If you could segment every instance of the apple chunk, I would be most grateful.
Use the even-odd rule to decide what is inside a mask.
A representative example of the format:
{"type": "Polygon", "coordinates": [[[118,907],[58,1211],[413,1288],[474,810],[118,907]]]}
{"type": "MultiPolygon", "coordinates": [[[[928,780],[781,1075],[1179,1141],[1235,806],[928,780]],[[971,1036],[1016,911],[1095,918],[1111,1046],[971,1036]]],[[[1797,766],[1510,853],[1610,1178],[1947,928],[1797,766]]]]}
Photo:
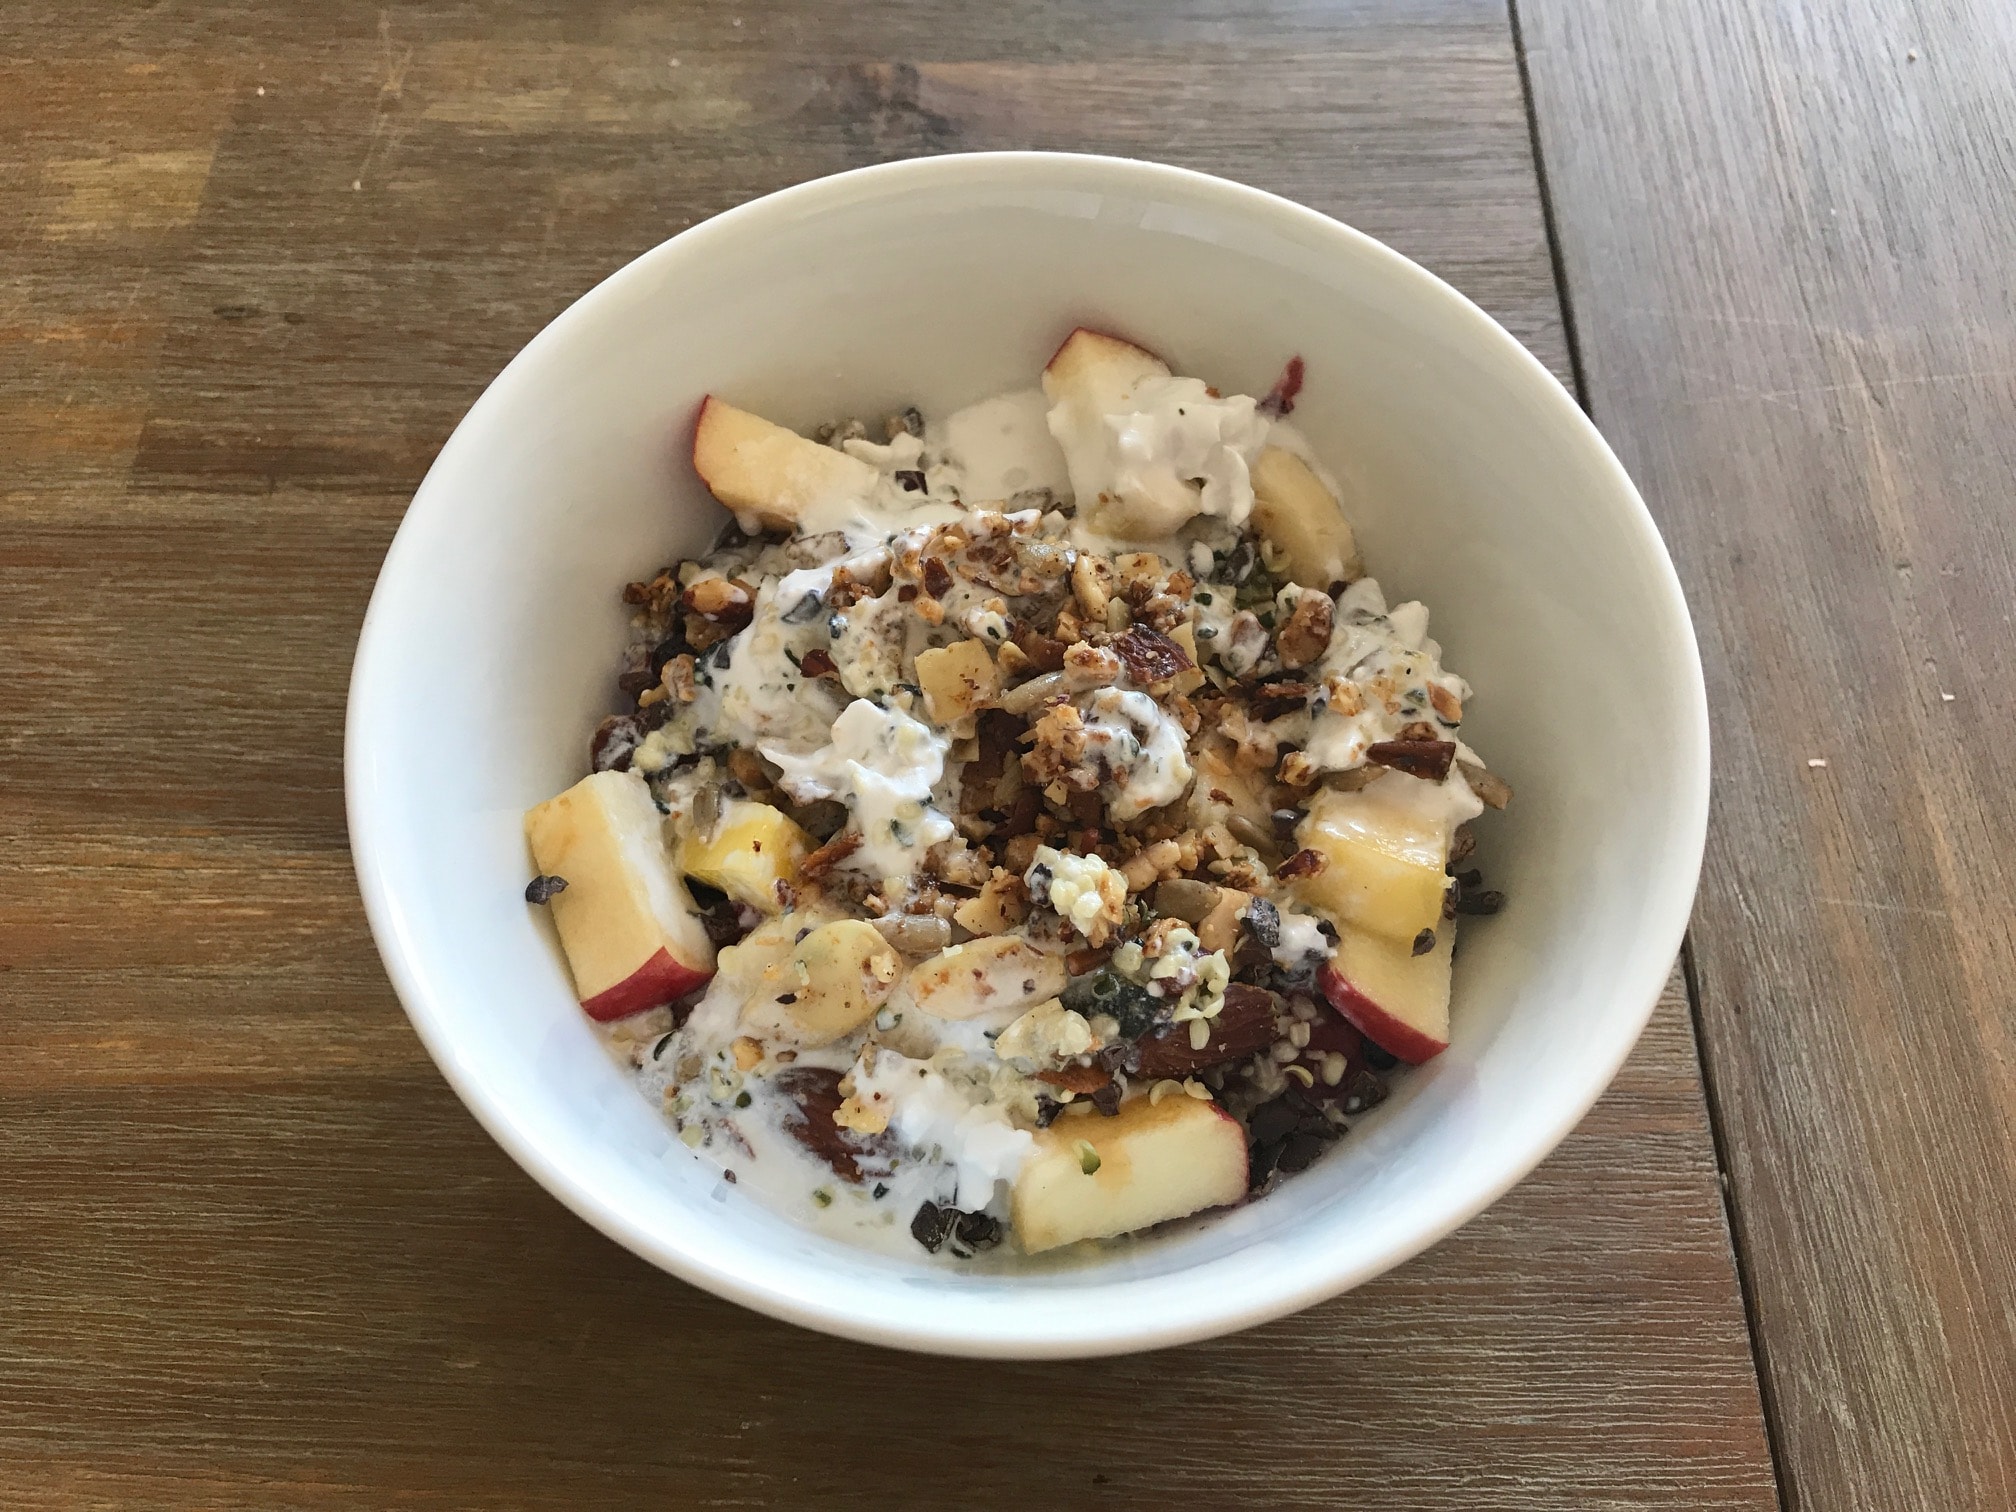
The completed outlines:
{"type": "Polygon", "coordinates": [[[1046,423],[1064,453],[1073,493],[1080,503],[1080,517],[1097,530],[1129,539],[1145,540],[1167,535],[1197,512],[1197,487],[1166,466],[1129,469],[1130,482],[1120,484],[1109,417],[1126,415],[1140,408],[1135,393],[1142,385],[1171,377],[1169,366],[1153,354],[1119,338],[1082,327],[1074,330],[1045,366],[1041,384],[1050,407],[1046,423]]]}
{"type": "Polygon", "coordinates": [[[633,771],[594,773],[565,792],[527,812],[524,826],[539,871],[566,879],[567,886],[548,903],[584,1010],[596,1020],[614,1020],[669,1003],[709,979],[716,955],[692,899],[673,870],[661,833],[661,817],[642,777],[633,771]]]}
{"type": "Polygon", "coordinates": [[[1388,774],[1357,792],[1323,791],[1312,801],[1297,831],[1298,845],[1324,856],[1324,869],[1293,884],[1301,897],[1337,924],[1359,927],[1409,945],[1423,929],[1434,929],[1441,919],[1451,827],[1446,813],[1412,800],[1418,796],[1401,784],[1418,783],[1416,778],[1388,774]]]}
{"type": "Polygon", "coordinates": [[[1035,1148],[1016,1178],[1011,1195],[1012,1219],[1019,1242],[1031,1253],[1090,1238],[1110,1237],[1242,1199],[1248,1187],[1248,1156],[1245,1130],[1216,1103],[1175,1095],[1155,1103],[1141,1096],[1123,1105],[1114,1117],[1064,1118],[1035,1134],[1035,1148]]]}
{"type": "Polygon", "coordinates": [[[795,822],[773,806],[749,800],[729,800],[710,837],[703,838],[690,834],[683,836],[678,847],[678,870],[689,877],[725,892],[730,898],[773,916],[782,910],[813,842],[795,822]]]}
{"type": "Polygon", "coordinates": [[[1347,1021],[1388,1052],[1410,1063],[1423,1063],[1448,1047],[1450,1026],[1450,999],[1455,920],[1444,920],[1436,931],[1433,948],[1417,955],[1412,945],[1357,930],[1344,930],[1334,957],[1319,971],[1319,983],[1328,1001],[1347,1021]]]}
{"type": "Polygon", "coordinates": [[[720,501],[735,513],[745,529],[790,530],[810,508],[829,500],[866,495],[880,476],[873,467],[842,451],[815,442],[710,395],[703,400],[695,430],[692,457],[696,472],[720,501]]]}
{"type": "Polygon", "coordinates": [[[1048,361],[1042,375],[1043,389],[1052,403],[1081,403],[1101,415],[1122,409],[1133,389],[1145,379],[1170,376],[1170,368],[1156,355],[1121,338],[1083,327],[1075,328],[1048,361]]]}
{"type": "Polygon", "coordinates": [[[1352,580],[1361,574],[1354,535],[1337,499],[1302,458],[1278,446],[1263,448],[1250,473],[1254,497],[1252,521],[1257,532],[1281,552],[1290,581],[1325,592],[1336,582],[1352,580]]]}

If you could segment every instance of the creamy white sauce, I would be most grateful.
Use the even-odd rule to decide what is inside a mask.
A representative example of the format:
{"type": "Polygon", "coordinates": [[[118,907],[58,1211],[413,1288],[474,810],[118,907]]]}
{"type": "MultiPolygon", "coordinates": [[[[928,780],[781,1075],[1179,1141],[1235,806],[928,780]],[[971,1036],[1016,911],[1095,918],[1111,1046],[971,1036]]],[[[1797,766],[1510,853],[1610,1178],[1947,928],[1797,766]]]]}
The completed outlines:
{"type": "Polygon", "coordinates": [[[1102,790],[1114,817],[1124,821],[1176,800],[1187,789],[1192,777],[1184,729],[1147,694],[1108,686],[1076,698],[1088,731],[1088,743],[1100,749],[1115,776],[1102,790]]]}
{"type": "Polygon", "coordinates": [[[1271,424],[1250,396],[1212,397],[1200,380],[1172,376],[1144,378],[1123,396],[1117,409],[1091,414],[1078,405],[1059,404],[1049,412],[1049,426],[1066,459],[1072,492],[1080,504],[1081,539],[1086,543],[1154,540],[1169,536],[1196,515],[1216,516],[1241,526],[1254,506],[1249,467],[1266,443],[1271,424]]]}
{"type": "MultiPolygon", "coordinates": [[[[962,1077],[957,1085],[932,1064],[884,1051],[852,1071],[857,1097],[883,1096],[890,1110],[890,1128],[906,1145],[927,1152],[933,1149],[957,1174],[956,1206],[969,1211],[984,1209],[994,1200],[997,1181],[1012,1180],[1035,1147],[1032,1135],[1010,1123],[1007,1106],[987,1099],[990,1076],[962,1077]]],[[[954,1066],[968,1066],[964,1058],[949,1058],[954,1066]]]]}
{"type": "Polygon", "coordinates": [[[779,746],[761,746],[763,754],[783,769],[782,785],[799,803],[834,797],[845,803],[863,844],[844,863],[880,880],[911,876],[931,847],[951,838],[954,824],[932,804],[934,789],[943,778],[950,741],[902,711],[857,698],[832,723],[830,742],[805,756],[779,746]]]}
{"type": "Polygon", "coordinates": [[[1070,481],[1064,455],[1048,429],[1048,403],[1039,387],[996,396],[959,410],[937,425],[927,426],[926,441],[946,456],[963,498],[971,504],[1010,499],[1024,490],[1047,489],[1061,497],[1070,494],[1070,481]]]}
{"type": "Polygon", "coordinates": [[[1271,952],[1276,964],[1291,971],[1305,968],[1312,957],[1326,960],[1330,952],[1329,939],[1323,934],[1318,918],[1282,908],[1279,914],[1280,934],[1278,942],[1271,952]]]}
{"type": "Polygon", "coordinates": [[[1437,731],[1437,738],[1459,741],[1460,719],[1452,724],[1437,708],[1432,691],[1438,686],[1461,704],[1471,693],[1462,678],[1441,669],[1439,645],[1427,636],[1428,610],[1413,600],[1388,610],[1377,581],[1362,577],[1340,597],[1331,644],[1315,671],[1325,687],[1316,695],[1304,753],[1318,771],[1347,770],[1363,763],[1366,751],[1373,743],[1394,739],[1410,723],[1426,723],[1437,731]],[[1337,684],[1350,684],[1343,700],[1336,698],[1337,684]]]}

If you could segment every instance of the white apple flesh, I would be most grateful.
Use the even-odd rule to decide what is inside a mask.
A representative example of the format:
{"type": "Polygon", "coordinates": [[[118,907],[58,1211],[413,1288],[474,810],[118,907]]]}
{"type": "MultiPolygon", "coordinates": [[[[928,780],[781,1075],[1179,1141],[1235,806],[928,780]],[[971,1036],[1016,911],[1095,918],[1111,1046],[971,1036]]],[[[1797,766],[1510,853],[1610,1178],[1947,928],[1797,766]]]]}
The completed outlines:
{"type": "Polygon", "coordinates": [[[1399,1059],[1419,1065],[1447,1048],[1449,1041],[1454,920],[1440,921],[1432,948],[1416,956],[1411,944],[1361,930],[1344,928],[1334,958],[1319,971],[1319,984],[1331,1006],[1365,1036],[1399,1059]]]}
{"type": "Polygon", "coordinates": [[[1302,458],[1280,446],[1270,445],[1259,454],[1251,471],[1254,500],[1252,523],[1257,532],[1281,552],[1289,579],[1301,586],[1328,591],[1334,583],[1356,578],[1361,572],[1353,532],[1336,497],[1302,458]]]}
{"type": "Polygon", "coordinates": [[[866,496],[880,476],[873,467],[838,449],[820,444],[710,395],[703,400],[697,420],[692,452],[694,469],[718,500],[734,512],[745,530],[789,530],[811,509],[836,500],[866,496]]]}
{"type": "Polygon", "coordinates": [[[689,893],[674,871],[661,832],[661,817],[642,777],[634,772],[605,771],[588,776],[564,793],[526,812],[525,828],[539,872],[563,878],[567,884],[548,903],[583,1009],[596,1020],[611,1021],[669,1003],[710,979],[716,954],[689,893]]]}
{"type": "Polygon", "coordinates": [[[1025,1250],[1034,1253],[1086,1239],[1115,1236],[1243,1199],[1248,1185],[1248,1151],[1244,1128],[1217,1104],[1177,1094],[1152,1103],[1145,1095],[1123,1104],[1116,1116],[1065,1117],[1035,1134],[1036,1145],[1014,1182],[1010,1207],[1016,1235],[1025,1250]]]}

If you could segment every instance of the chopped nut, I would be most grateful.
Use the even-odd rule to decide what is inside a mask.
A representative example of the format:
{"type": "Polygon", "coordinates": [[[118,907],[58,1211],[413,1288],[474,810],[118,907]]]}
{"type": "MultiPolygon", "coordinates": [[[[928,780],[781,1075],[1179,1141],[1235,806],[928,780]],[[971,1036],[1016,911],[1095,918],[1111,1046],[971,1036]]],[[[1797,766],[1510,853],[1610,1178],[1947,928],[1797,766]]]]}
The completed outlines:
{"type": "Polygon", "coordinates": [[[756,1039],[746,1035],[737,1037],[731,1044],[730,1048],[737,1070],[748,1071],[763,1060],[763,1047],[756,1039]]]}
{"type": "Polygon", "coordinates": [[[1283,861],[1275,872],[1276,880],[1287,881],[1320,876],[1327,867],[1327,857],[1320,851],[1305,848],[1296,852],[1283,861]]]}
{"type": "Polygon", "coordinates": [[[1447,776],[1455,755],[1455,744],[1449,741],[1421,739],[1402,739],[1377,742],[1366,749],[1367,762],[1394,769],[1423,780],[1441,783],[1447,776]]]}
{"type": "Polygon", "coordinates": [[[1074,597],[1089,619],[1103,618],[1107,604],[1117,589],[1117,577],[1113,564],[1104,558],[1088,552],[1080,552],[1073,566],[1072,583],[1074,597]]]}
{"type": "Polygon", "coordinates": [[[1144,626],[1136,625],[1116,636],[1112,644],[1133,682],[1145,689],[1152,689],[1158,684],[1171,682],[1194,667],[1192,660],[1170,637],[1144,626]]]}
{"type": "Polygon", "coordinates": [[[1277,771],[1277,778],[1283,784],[1292,788],[1305,788],[1313,785],[1318,775],[1318,770],[1310,759],[1302,752],[1294,751],[1284,756],[1277,771]]]}
{"type": "Polygon", "coordinates": [[[1161,590],[1168,575],[1168,564],[1157,554],[1150,552],[1120,554],[1114,562],[1120,594],[1132,605],[1143,604],[1161,590]]]}
{"type": "Polygon", "coordinates": [[[1509,804],[1513,795],[1512,787],[1501,778],[1481,767],[1469,762],[1462,762],[1460,767],[1466,781],[1479,799],[1489,807],[1502,810],[1509,804]]]}
{"type": "Polygon", "coordinates": [[[926,716],[940,726],[953,725],[994,701],[1000,690],[1000,677],[986,642],[973,638],[947,647],[920,651],[915,658],[917,682],[923,688],[926,716]]]}
{"type": "Polygon", "coordinates": [[[718,576],[698,579],[682,595],[682,605],[688,611],[717,626],[739,629],[747,625],[753,617],[755,593],[745,583],[718,576]]]}
{"type": "Polygon", "coordinates": [[[1277,650],[1284,668],[1301,668],[1315,663],[1328,648],[1333,628],[1333,603],[1327,594],[1313,590],[1301,590],[1297,596],[1294,608],[1276,634],[1277,650]]]}
{"type": "Polygon", "coordinates": [[[973,934],[987,936],[1002,934],[1026,918],[1029,910],[1028,891],[1020,875],[998,866],[982,886],[979,894],[958,904],[953,911],[953,921],[973,934]]]}
{"type": "Polygon", "coordinates": [[[1176,877],[1181,869],[1181,847],[1173,840],[1162,840],[1139,852],[1124,863],[1122,869],[1129,892],[1141,892],[1156,882],[1176,877]]]}
{"type": "Polygon", "coordinates": [[[1082,641],[1065,649],[1063,673],[1067,686],[1075,691],[1111,685],[1119,679],[1122,669],[1121,657],[1112,649],[1082,641]]]}
{"type": "Polygon", "coordinates": [[[881,1134],[887,1128],[890,1118],[887,1093],[874,1093],[865,1101],[858,1093],[845,1098],[832,1115],[833,1122],[841,1128],[865,1135],[881,1134]]]}
{"type": "Polygon", "coordinates": [[[1364,703],[1363,695],[1357,684],[1340,674],[1333,674],[1325,680],[1324,687],[1329,711],[1347,718],[1363,713],[1364,703]]]}
{"type": "Polygon", "coordinates": [[[1429,700],[1436,713],[1450,725],[1460,725],[1462,718],[1462,702],[1452,691],[1442,684],[1431,682],[1428,686],[1429,700]]]}
{"type": "Polygon", "coordinates": [[[661,670],[661,686],[667,696],[677,703],[686,704],[696,700],[698,690],[695,678],[696,665],[695,658],[688,654],[681,654],[667,659],[661,670]]]}

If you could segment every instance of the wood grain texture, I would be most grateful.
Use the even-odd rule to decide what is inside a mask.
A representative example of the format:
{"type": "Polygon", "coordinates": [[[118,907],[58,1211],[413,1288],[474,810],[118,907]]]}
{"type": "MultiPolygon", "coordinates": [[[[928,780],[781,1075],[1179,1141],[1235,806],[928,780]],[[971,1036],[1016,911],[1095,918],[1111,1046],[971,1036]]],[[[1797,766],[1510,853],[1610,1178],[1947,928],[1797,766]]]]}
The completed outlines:
{"type": "Polygon", "coordinates": [[[2016,700],[2016,511],[2016,289],[2009,277],[2016,209],[2016,9],[1991,1],[1908,8],[1856,0],[1769,9],[1725,0],[1588,5],[1518,0],[1544,154],[1592,408],[1660,516],[1694,602],[1717,720],[1717,804],[1693,946],[1712,1085],[1725,1131],[1766,1376],[1793,1507],[2000,1511],[2016,1504],[2016,917],[2016,700]]]}
{"type": "Polygon", "coordinates": [[[1506,15],[1483,1],[1094,6],[551,4],[489,6],[11,4],[0,22],[0,547],[0,798],[11,830],[0,877],[0,1502],[10,1506],[1167,1506],[1454,1508],[1770,1508],[1776,1501],[1687,1017],[1673,1000],[1591,1122],[1515,1195],[1424,1259],[1300,1319],[1162,1356],[1076,1365],[983,1365],[893,1356],[774,1325],[669,1280],[569,1218],[489,1143],[430,1067],[382,978],[350,879],[340,800],[340,722],[351,649],[379,558],[427,461],[491,373],[582,288],[671,232],[759,192],[861,162],[953,148],[1034,145],[1148,154],[1240,177],[1343,216],[1450,276],[1564,372],[1565,351],[1506,15]]]}

